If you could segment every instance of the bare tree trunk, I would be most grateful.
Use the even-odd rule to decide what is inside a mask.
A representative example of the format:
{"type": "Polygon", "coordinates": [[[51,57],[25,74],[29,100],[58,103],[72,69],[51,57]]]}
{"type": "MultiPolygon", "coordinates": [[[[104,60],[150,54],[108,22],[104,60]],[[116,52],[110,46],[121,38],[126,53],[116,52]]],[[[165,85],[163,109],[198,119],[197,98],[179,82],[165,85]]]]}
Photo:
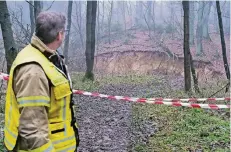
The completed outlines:
{"type": "Polygon", "coordinates": [[[211,39],[209,35],[209,28],[208,24],[210,12],[212,4],[212,1],[207,1],[209,2],[204,2],[204,7],[206,8],[204,8],[203,23],[203,38],[208,40],[212,40],[211,39]]]}
{"type": "Polygon", "coordinates": [[[226,48],[224,36],[223,26],[222,22],[222,18],[221,14],[220,5],[219,1],[216,1],[216,3],[218,18],[220,31],[220,35],[221,41],[222,51],[224,66],[226,72],[226,76],[230,83],[230,72],[228,63],[226,53],[226,48]]]}
{"type": "Polygon", "coordinates": [[[126,11],[125,10],[126,6],[125,8],[126,2],[127,1],[122,1],[122,10],[124,23],[125,36],[127,32],[126,18],[126,11]]]}
{"type": "Polygon", "coordinates": [[[175,23],[174,18],[174,2],[170,2],[170,6],[171,18],[171,36],[173,39],[174,35],[173,37],[174,33],[174,21],[175,23]]]}
{"type": "Polygon", "coordinates": [[[43,7],[43,2],[41,1],[34,1],[34,12],[35,22],[36,20],[36,19],[39,13],[42,11],[43,7]]]}
{"type": "Polygon", "coordinates": [[[79,1],[79,15],[78,13],[79,19],[79,24],[78,24],[80,31],[80,38],[82,46],[83,49],[84,47],[84,38],[82,28],[82,3],[83,2],[79,1]]]}
{"type": "Polygon", "coordinates": [[[215,32],[218,32],[219,30],[218,19],[217,18],[218,14],[217,16],[216,2],[214,2],[213,11],[214,11],[213,16],[213,20],[214,22],[213,23],[215,32]]]}
{"type": "Polygon", "coordinates": [[[81,47],[84,51],[85,44],[84,46],[84,38],[82,26],[82,12],[81,14],[82,10],[82,1],[75,1],[74,4],[75,2],[76,13],[75,11],[76,15],[76,22],[77,26],[76,28],[75,24],[72,24],[72,26],[76,29],[77,29],[77,33],[79,34],[79,38],[81,43],[81,47]]]}
{"type": "Polygon", "coordinates": [[[147,1],[147,21],[149,25],[151,25],[152,17],[152,1],[147,1]]]}
{"type": "Polygon", "coordinates": [[[135,8],[136,6],[135,13],[135,25],[138,26],[139,24],[139,12],[140,14],[139,9],[139,1],[136,1],[136,5],[135,8]]]}
{"type": "Polygon", "coordinates": [[[153,26],[153,30],[155,33],[155,1],[153,1],[152,12],[152,16],[153,26]]]}
{"type": "Polygon", "coordinates": [[[141,1],[136,1],[136,22],[135,20],[136,24],[137,27],[141,25],[142,23],[139,21],[143,20],[143,2],[141,1]]]}
{"type": "Polygon", "coordinates": [[[193,78],[194,84],[194,88],[196,93],[200,93],[200,90],[198,84],[198,78],[196,76],[195,67],[194,69],[193,59],[191,53],[192,52],[188,52],[190,53],[190,60],[191,70],[193,78]]]}
{"type": "MultiPolygon", "coordinates": [[[[120,16],[121,12],[121,1],[115,1],[113,5],[114,5],[113,8],[114,6],[113,10],[114,18],[113,19],[115,23],[116,21],[117,25],[122,25],[121,22],[121,14],[120,16]]],[[[135,17],[137,16],[135,15],[134,15],[135,17]]]]}
{"type": "Polygon", "coordinates": [[[190,45],[194,45],[194,22],[195,18],[194,7],[194,2],[192,1],[190,1],[190,15],[189,13],[190,21],[190,28],[189,26],[190,30],[190,45]]]}
{"type": "Polygon", "coordinates": [[[109,16],[108,21],[108,30],[109,40],[109,44],[111,44],[111,23],[112,17],[113,5],[113,1],[109,2],[111,5],[109,13],[109,14],[108,18],[109,16]]]}
{"type": "Polygon", "coordinates": [[[197,39],[196,44],[197,42],[196,47],[196,53],[198,56],[203,54],[202,38],[203,34],[203,18],[204,6],[204,2],[202,1],[199,2],[198,13],[198,20],[197,24],[196,37],[197,39]]]}
{"type": "Polygon", "coordinates": [[[100,32],[100,8],[99,10],[100,6],[100,1],[97,6],[97,51],[99,46],[100,32]]]}
{"type": "Polygon", "coordinates": [[[183,8],[184,12],[184,68],[185,84],[185,91],[187,92],[191,90],[191,81],[190,64],[190,55],[189,38],[189,1],[182,1],[183,8]]]}
{"type": "Polygon", "coordinates": [[[101,26],[101,30],[103,34],[104,21],[104,17],[105,9],[105,1],[102,1],[103,6],[102,7],[102,12],[103,10],[102,15],[101,26]]]}
{"type": "Polygon", "coordinates": [[[0,23],[2,32],[3,42],[4,40],[5,55],[7,63],[7,71],[9,74],[11,66],[17,54],[17,52],[16,45],[14,40],[13,33],[11,26],[10,15],[8,11],[8,9],[6,1],[0,1],[0,23]]]}
{"type": "Polygon", "coordinates": [[[69,1],[68,2],[68,8],[67,23],[67,30],[69,31],[66,31],[64,46],[64,51],[65,63],[68,64],[68,57],[69,59],[68,55],[69,45],[69,40],[71,28],[71,21],[72,11],[72,7],[73,1],[71,0],[69,1]]]}
{"type": "Polygon", "coordinates": [[[86,19],[87,17],[86,26],[86,53],[85,51],[86,58],[86,62],[87,68],[84,80],[87,79],[94,80],[93,68],[94,62],[95,44],[95,31],[96,19],[97,1],[87,1],[87,12],[86,19]]]}
{"type": "MultiPolygon", "coordinates": [[[[184,20],[183,12],[183,8],[182,6],[180,10],[181,16],[180,20],[181,18],[180,23],[183,24],[183,18],[184,20]]],[[[182,29],[181,31],[180,29],[180,34],[183,38],[183,34],[184,34],[182,29]]]]}
{"type": "Polygon", "coordinates": [[[31,31],[29,39],[30,41],[32,37],[35,30],[35,26],[34,13],[34,7],[30,4],[33,4],[33,0],[31,0],[29,4],[28,2],[30,13],[30,17],[31,27],[31,31]]]}
{"type": "Polygon", "coordinates": [[[149,23],[146,18],[145,13],[143,16],[146,24],[147,24],[149,35],[150,40],[152,38],[151,31],[149,23]]]}

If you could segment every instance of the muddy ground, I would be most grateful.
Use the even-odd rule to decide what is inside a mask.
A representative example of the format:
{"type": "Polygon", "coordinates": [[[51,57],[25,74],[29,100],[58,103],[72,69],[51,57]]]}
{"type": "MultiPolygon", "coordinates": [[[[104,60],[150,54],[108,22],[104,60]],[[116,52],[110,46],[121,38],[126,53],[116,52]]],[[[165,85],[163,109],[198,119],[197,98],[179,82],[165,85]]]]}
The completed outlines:
{"type": "MultiPolygon", "coordinates": [[[[79,148],[79,152],[124,152],[135,151],[131,148],[138,142],[146,143],[148,137],[152,135],[156,132],[158,128],[152,123],[148,121],[141,124],[134,124],[132,117],[132,104],[137,104],[139,103],[134,103],[122,101],[118,101],[99,98],[83,96],[75,95],[75,100],[78,106],[78,121],[80,129],[80,136],[81,140],[79,148]]],[[[118,85],[108,85],[101,88],[97,91],[104,94],[117,95],[131,96],[136,97],[141,97],[145,95],[143,94],[151,91],[156,92],[149,87],[156,84],[153,83],[138,85],[128,85],[124,84],[118,85]]],[[[160,88],[162,86],[156,86],[156,89],[160,88]]]]}

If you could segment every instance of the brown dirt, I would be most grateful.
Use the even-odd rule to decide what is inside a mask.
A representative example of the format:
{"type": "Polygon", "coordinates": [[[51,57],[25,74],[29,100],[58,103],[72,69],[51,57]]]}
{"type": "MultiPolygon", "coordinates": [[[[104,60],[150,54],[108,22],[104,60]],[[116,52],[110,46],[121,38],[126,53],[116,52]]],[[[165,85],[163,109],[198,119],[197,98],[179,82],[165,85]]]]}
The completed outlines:
{"type": "MultiPolygon", "coordinates": [[[[162,74],[171,75],[171,74],[184,76],[184,57],[177,57],[176,55],[172,55],[167,52],[162,51],[139,51],[129,50],[124,52],[117,51],[98,54],[95,58],[95,68],[96,72],[103,73],[116,74],[120,75],[131,74],[131,73],[141,75],[148,74],[152,74],[158,72],[162,74]]],[[[222,73],[213,69],[213,65],[211,62],[207,61],[198,60],[194,60],[194,65],[196,69],[199,80],[202,81],[209,78],[216,78],[223,74],[222,73]]]]}

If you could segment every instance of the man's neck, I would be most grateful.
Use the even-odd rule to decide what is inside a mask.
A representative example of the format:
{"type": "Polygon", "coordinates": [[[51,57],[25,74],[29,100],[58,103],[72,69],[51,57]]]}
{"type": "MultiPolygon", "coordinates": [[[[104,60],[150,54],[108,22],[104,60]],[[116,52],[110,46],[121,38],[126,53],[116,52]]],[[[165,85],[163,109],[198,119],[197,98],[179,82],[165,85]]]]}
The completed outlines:
{"type": "Polygon", "coordinates": [[[57,48],[56,44],[52,43],[48,43],[50,44],[46,44],[47,47],[52,50],[56,50],[57,48]]]}

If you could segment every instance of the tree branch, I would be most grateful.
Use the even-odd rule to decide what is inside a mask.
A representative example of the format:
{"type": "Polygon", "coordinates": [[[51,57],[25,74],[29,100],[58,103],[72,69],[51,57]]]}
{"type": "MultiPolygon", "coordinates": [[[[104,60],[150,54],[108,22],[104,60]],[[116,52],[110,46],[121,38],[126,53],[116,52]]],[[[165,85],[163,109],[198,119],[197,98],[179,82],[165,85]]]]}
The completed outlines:
{"type": "Polygon", "coordinates": [[[27,3],[36,9],[32,3],[27,0],[25,0],[27,3]]]}
{"type": "Polygon", "coordinates": [[[45,11],[48,11],[52,6],[55,0],[53,0],[51,4],[45,11]]]}

